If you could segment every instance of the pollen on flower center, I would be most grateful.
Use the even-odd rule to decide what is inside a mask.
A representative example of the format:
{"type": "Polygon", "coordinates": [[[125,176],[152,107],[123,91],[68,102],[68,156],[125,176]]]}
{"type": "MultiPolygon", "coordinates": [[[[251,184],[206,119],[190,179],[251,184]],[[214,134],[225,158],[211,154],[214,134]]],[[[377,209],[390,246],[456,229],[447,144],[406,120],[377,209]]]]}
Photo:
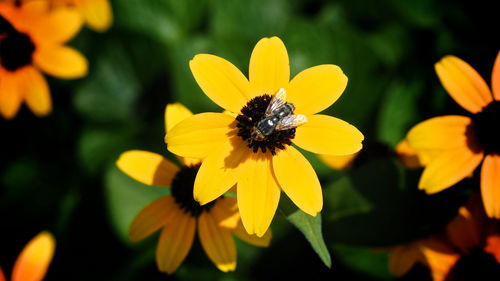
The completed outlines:
{"type": "MultiPolygon", "coordinates": [[[[270,129],[269,132],[262,133],[262,127],[265,126],[272,128],[277,120],[264,120],[269,124],[264,124],[260,122],[267,118],[266,111],[272,99],[272,96],[265,94],[264,95],[253,98],[241,109],[241,113],[236,117],[239,136],[248,143],[248,147],[252,149],[254,153],[257,153],[259,149],[264,153],[268,150],[274,155],[276,154],[276,149],[284,149],[286,145],[292,145],[291,139],[295,138],[295,128],[284,130],[278,130],[270,129]]],[[[293,105],[288,104],[293,109],[293,105]]]]}
{"type": "Polygon", "coordinates": [[[11,28],[10,27],[8,31],[0,30],[0,63],[5,70],[11,71],[15,71],[20,68],[27,65],[31,64],[32,59],[32,55],[35,49],[35,46],[28,35],[16,31],[11,28]]]}
{"type": "Polygon", "coordinates": [[[494,101],[484,107],[482,111],[476,114],[472,118],[473,122],[472,126],[477,140],[486,153],[493,153],[500,154],[500,131],[498,130],[498,126],[500,123],[500,101],[494,101]]]}
{"type": "Polygon", "coordinates": [[[216,200],[211,202],[204,205],[200,205],[193,197],[193,190],[195,178],[200,166],[199,164],[194,166],[184,166],[175,176],[172,182],[171,187],[171,195],[174,197],[175,201],[184,212],[188,213],[194,217],[198,217],[203,211],[208,211],[212,208],[216,201],[216,200]]]}

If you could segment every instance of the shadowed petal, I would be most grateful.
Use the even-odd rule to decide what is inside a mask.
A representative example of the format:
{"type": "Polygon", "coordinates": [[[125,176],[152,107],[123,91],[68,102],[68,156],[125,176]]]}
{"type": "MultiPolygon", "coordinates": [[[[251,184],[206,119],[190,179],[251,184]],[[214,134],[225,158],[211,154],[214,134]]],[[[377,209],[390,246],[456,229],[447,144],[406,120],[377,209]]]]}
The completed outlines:
{"type": "Polygon", "coordinates": [[[121,154],[116,164],[126,174],[138,181],[147,185],[170,186],[173,179],[179,170],[177,166],[162,156],[158,154],[146,151],[136,150],[131,150],[121,154]]]}
{"type": "Polygon", "coordinates": [[[482,152],[478,153],[471,151],[467,146],[445,151],[440,154],[427,165],[421,177],[419,184],[419,189],[423,189],[429,194],[436,193],[445,189],[453,185],[466,177],[472,173],[482,160],[483,156],[482,152]]]}
{"type": "Polygon", "coordinates": [[[209,212],[203,212],[198,219],[198,232],[201,244],[202,244],[203,248],[210,259],[217,267],[219,269],[224,272],[230,271],[234,271],[236,264],[236,250],[230,229],[225,228],[221,228],[209,212]]]}
{"type": "Polygon", "coordinates": [[[270,227],[261,238],[256,235],[252,235],[248,234],[241,221],[238,221],[237,227],[233,230],[234,235],[235,235],[240,239],[255,246],[262,247],[268,247],[272,238],[272,235],[270,227]]]}
{"type": "Polygon", "coordinates": [[[492,95],[486,83],[480,75],[468,64],[464,61],[454,56],[446,56],[435,64],[435,69],[440,80],[443,86],[453,99],[462,107],[472,113],[476,113],[482,110],[482,108],[492,101],[492,95]]]}
{"type": "Polygon", "coordinates": [[[12,272],[12,281],[41,281],[45,276],[50,263],[53,257],[55,249],[55,239],[49,232],[42,232],[32,239],[24,248],[17,259],[12,272]]]}
{"type": "Polygon", "coordinates": [[[226,144],[218,149],[204,160],[198,172],[195,180],[193,194],[196,201],[203,205],[214,200],[230,189],[237,181],[241,173],[241,169],[244,163],[248,158],[250,151],[242,141],[237,137],[238,144],[234,146],[226,144]]]}
{"type": "Polygon", "coordinates": [[[233,124],[234,118],[226,114],[220,113],[202,113],[191,116],[185,119],[172,128],[167,134],[165,138],[168,148],[172,153],[185,157],[200,158],[204,158],[221,146],[227,146],[230,137],[236,134],[233,124]]]}
{"type": "Polygon", "coordinates": [[[313,115],[308,117],[308,121],[296,129],[296,133],[293,141],[295,144],[303,149],[319,154],[338,155],[346,155],[358,152],[362,147],[363,135],[357,128],[342,120],[337,118],[325,115],[313,115]]]}
{"type": "Polygon", "coordinates": [[[323,205],[322,192],[318,178],[314,170],[308,161],[301,153],[291,146],[288,146],[285,150],[281,150],[273,157],[272,161],[274,172],[278,181],[279,185],[291,200],[304,212],[312,216],[316,216],[317,213],[321,211],[323,205]]]}
{"type": "Polygon", "coordinates": [[[342,94],[346,87],[348,79],[347,78],[339,67],[334,65],[321,65],[309,68],[301,72],[294,77],[286,89],[287,89],[287,102],[291,103],[296,107],[295,113],[309,115],[317,113],[331,106],[342,94]]]}
{"type": "Polygon", "coordinates": [[[487,214],[490,218],[500,219],[500,155],[494,154],[490,154],[485,157],[481,171],[481,191],[484,207],[487,214]]]}
{"type": "Polygon", "coordinates": [[[129,236],[132,242],[140,241],[158,230],[174,219],[178,213],[182,212],[172,196],[168,195],[156,200],[149,204],[139,212],[131,224],[129,230],[129,236]]]}
{"type": "Polygon", "coordinates": [[[285,46],[281,40],[277,37],[273,37],[271,38],[264,38],[259,41],[254,48],[250,59],[249,72],[249,79],[254,91],[253,94],[250,98],[260,95],[266,94],[273,95],[281,88],[285,88],[288,83],[290,78],[290,71],[288,54],[285,46]]]}
{"type": "Polygon", "coordinates": [[[177,212],[177,213],[173,220],[164,227],[160,235],[156,255],[156,260],[159,270],[166,273],[171,274],[174,272],[186,257],[192,245],[194,238],[196,226],[196,219],[188,214],[181,212],[177,212]]]}
{"type": "Polygon", "coordinates": [[[7,281],[5,276],[0,266],[0,281],[7,281]]]}
{"type": "Polygon", "coordinates": [[[399,245],[394,247],[390,250],[389,261],[389,266],[390,272],[394,275],[398,277],[405,275],[418,261],[422,260],[420,252],[418,248],[418,241],[412,243],[404,245],[399,245]]]}
{"type": "Polygon", "coordinates": [[[328,166],[332,168],[337,170],[341,170],[351,168],[352,165],[358,153],[353,153],[355,154],[341,155],[323,155],[325,154],[318,155],[321,160],[328,166]]]}
{"type": "Polygon", "coordinates": [[[261,238],[266,233],[277,209],[281,191],[278,184],[275,176],[272,170],[271,159],[272,155],[268,152],[267,154],[259,153],[252,153],[251,158],[246,162],[238,180],[237,189],[237,200],[242,222],[245,228],[249,234],[255,234],[261,238]]]}
{"type": "Polygon", "coordinates": [[[221,197],[216,200],[214,205],[210,211],[210,213],[214,218],[217,222],[218,226],[230,229],[236,229],[237,225],[240,220],[240,215],[238,210],[237,201],[235,198],[227,197],[221,197]]]}
{"type": "Polygon", "coordinates": [[[33,58],[34,64],[46,73],[52,76],[65,79],[71,79],[83,77],[87,74],[88,67],[88,63],[85,57],[78,51],[72,48],[64,46],[49,46],[37,48],[33,54],[33,58]]]}
{"type": "Polygon", "coordinates": [[[47,83],[45,79],[41,73],[36,69],[32,67],[27,67],[22,70],[23,79],[24,83],[20,85],[22,94],[25,98],[27,105],[35,115],[39,116],[43,116],[49,114],[52,108],[51,98],[49,88],[47,83]]]}
{"type": "Polygon", "coordinates": [[[245,104],[250,96],[250,85],[245,76],[241,73],[239,69],[229,62],[217,56],[206,54],[199,54],[192,59],[189,64],[193,75],[196,81],[205,94],[214,102],[222,108],[233,112],[238,113],[245,104]]]}

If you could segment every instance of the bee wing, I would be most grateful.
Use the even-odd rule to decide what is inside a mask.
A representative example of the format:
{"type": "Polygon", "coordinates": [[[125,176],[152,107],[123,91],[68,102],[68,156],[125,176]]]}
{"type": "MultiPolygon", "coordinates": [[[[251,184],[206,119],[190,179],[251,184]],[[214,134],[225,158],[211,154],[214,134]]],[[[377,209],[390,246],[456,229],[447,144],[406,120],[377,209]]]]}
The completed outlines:
{"type": "Polygon", "coordinates": [[[277,94],[272,98],[266,110],[265,115],[267,117],[271,116],[274,113],[280,108],[284,106],[286,103],[286,92],[282,87],[277,94]]]}
{"type": "Polygon", "coordinates": [[[304,115],[301,114],[297,115],[291,115],[287,116],[280,120],[275,128],[275,130],[286,130],[290,129],[295,128],[307,122],[307,117],[304,115]]]}

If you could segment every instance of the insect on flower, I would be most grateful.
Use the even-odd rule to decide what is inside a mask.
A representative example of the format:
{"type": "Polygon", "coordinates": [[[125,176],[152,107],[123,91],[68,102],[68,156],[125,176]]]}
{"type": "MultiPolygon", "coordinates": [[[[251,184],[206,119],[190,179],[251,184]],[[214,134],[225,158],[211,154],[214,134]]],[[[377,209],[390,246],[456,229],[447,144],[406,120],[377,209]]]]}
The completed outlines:
{"type": "Polygon", "coordinates": [[[295,128],[307,122],[307,117],[301,114],[297,115],[292,114],[295,109],[294,104],[286,103],[286,91],[282,87],[279,92],[274,96],[266,109],[264,118],[260,121],[252,128],[251,135],[253,140],[261,141],[265,139],[265,137],[276,131],[286,130],[295,128]]]}

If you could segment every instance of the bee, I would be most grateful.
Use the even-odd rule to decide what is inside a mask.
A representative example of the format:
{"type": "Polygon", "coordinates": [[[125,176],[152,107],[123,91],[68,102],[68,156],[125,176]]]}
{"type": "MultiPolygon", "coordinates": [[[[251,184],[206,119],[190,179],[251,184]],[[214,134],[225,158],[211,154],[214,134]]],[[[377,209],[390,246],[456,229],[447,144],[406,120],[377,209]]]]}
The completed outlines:
{"type": "Polygon", "coordinates": [[[307,122],[306,116],[301,114],[297,115],[292,114],[295,109],[294,104],[286,103],[286,91],[282,87],[277,94],[272,98],[265,112],[264,118],[258,122],[251,130],[251,136],[253,140],[262,141],[269,135],[276,131],[281,131],[295,128],[307,122]]]}

